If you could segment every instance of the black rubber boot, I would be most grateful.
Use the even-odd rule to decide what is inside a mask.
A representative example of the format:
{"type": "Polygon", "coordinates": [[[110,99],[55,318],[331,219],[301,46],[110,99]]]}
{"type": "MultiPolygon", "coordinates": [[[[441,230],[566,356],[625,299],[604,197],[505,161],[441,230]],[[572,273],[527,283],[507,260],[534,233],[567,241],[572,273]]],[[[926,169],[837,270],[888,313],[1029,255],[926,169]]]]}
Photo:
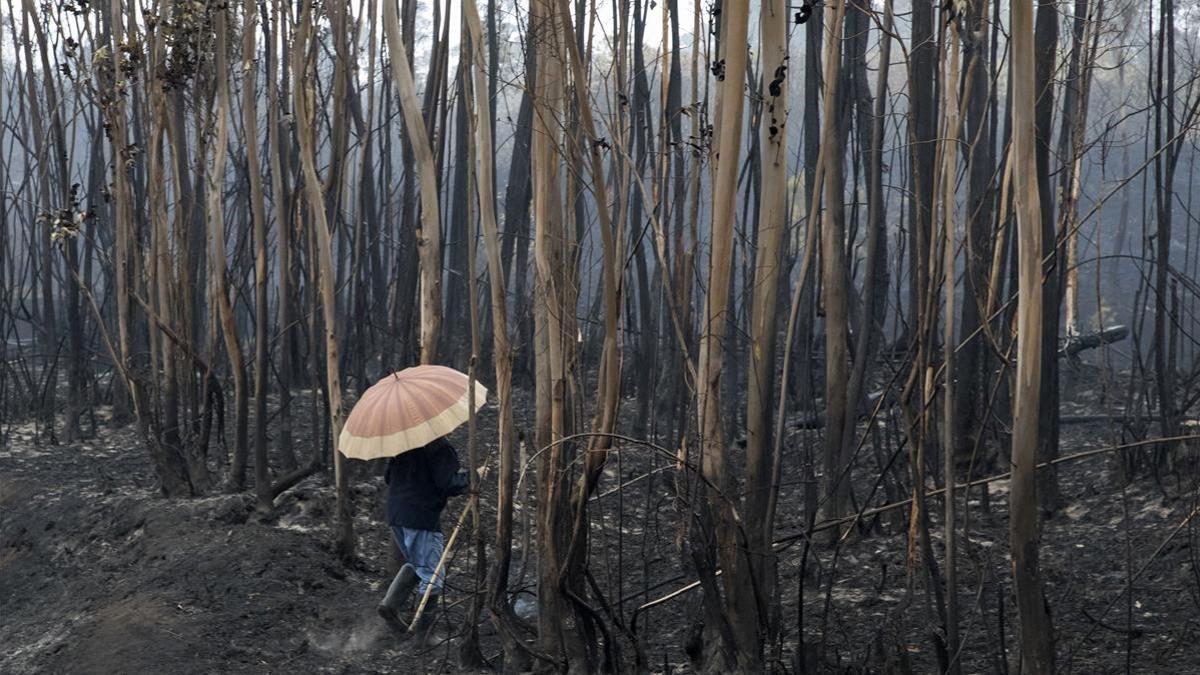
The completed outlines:
{"type": "Polygon", "coordinates": [[[419,580],[414,568],[406,563],[401,568],[391,583],[384,598],[377,607],[378,614],[384,619],[398,632],[406,632],[409,626],[401,616],[401,609],[416,586],[419,580]]]}

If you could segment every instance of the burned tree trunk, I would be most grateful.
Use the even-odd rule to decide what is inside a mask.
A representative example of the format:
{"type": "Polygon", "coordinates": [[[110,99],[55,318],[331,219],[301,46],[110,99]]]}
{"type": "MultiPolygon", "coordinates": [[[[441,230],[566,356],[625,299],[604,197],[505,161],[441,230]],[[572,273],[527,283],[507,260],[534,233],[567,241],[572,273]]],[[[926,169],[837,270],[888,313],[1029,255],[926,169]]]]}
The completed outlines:
{"type": "MultiPolygon", "coordinates": [[[[571,449],[563,440],[573,431],[568,388],[570,349],[576,337],[571,329],[575,306],[567,301],[571,293],[566,287],[571,232],[561,202],[562,188],[559,175],[565,84],[563,62],[566,48],[554,0],[536,0],[531,5],[530,24],[539,27],[532,47],[537,53],[537,70],[532,89],[534,120],[531,155],[536,293],[535,375],[538,406],[535,437],[537,446],[546,449],[538,463],[538,630],[540,650],[554,654],[562,652],[567,642],[566,610],[559,587],[563,564],[566,478],[561,474],[567,464],[566,453],[571,449]]],[[[568,659],[579,660],[583,654],[567,654],[568,659]]]]}
{"type": "Polygon", "coordinates": [[[972,338],[986,318],[992,256],[990,224],[995,220],[995,155],[994,140],[989,132],[988,98],[992,91],[992,74],[987,49],[990,26],[983,15],[984,8],[972,6],[961,20],[967,29],[959,33],[969,86],[964,92],[964,125],[968,179],[965,219],[964,281],[959,334],[962,340],[956,361],[955,424],[955,444],[959,455],[955,461],[963,462],[983,431],[983,413],[991,361],[988,357],[985,338],[981,336],[972,338]]]}
{"type": "Polygon", "coordinates": [[[472,125],[479,145],[475,153],[478,169],[476,189],[480,210],[480,222],[485,244],[491,300],[493,352],[499,418],[498,425],[499,464],[495,552],[488,587],[488,604],[494,621],[498,626],[504,648],[505,663],[517,667],[525,653],[516,642],[515,623],[508,597],[508,580],[511,565],[515,434],[513,425],[511,348],[509,343],[505,277],[498,229],[492,196],[494,191],[493,140],[490,118],[491,103],[486,94],[486,70],[484,65],[480,22],[474,0],[464,2],[464,15],[471,38],[475,80],[472,125]]]}
{"type": "Polygon", "coordinates": [[[354,554],[354,539],[348,480],[343,457],[337,448],[344,420],[342,408],[339,351],[337,329],[336,295],[334,289],[331,239],[320,182],[316,172],[314,139],[310,132],[313,128],[315,90],[310,78],[313,46],[309,44],[313,29],[312,4],[304,2],[292,50],[292,69],[296,78],[293,93],[305,193],[308,199],[309,213],[314,231],[318,258],[314,262],[317,269],[324,324],[325,363],[337,500],[337,531],[335,541],[339,554],[348,558],[354,554]]]}
{"type": "Polygon", "coordinates": [[[745,1],[734,1],[722,5],[723,37],[720,52],[725,65],[721,84],[714,161],[716,172],[713,187],[712,238],[708,282],[700,339],[697,395],[701,450],[701,469],[707,485],[706,518],[718,562],[724,572],[721,597],[711,597],[717,590],[714,584],[706,587],[709,608],[721,607],[721,614],[714,616],[711,608],[708,619],[727,626],[719,632],[727,636],[725,664],[710,664],[714,667],[754,672],[761,668],[762,656],[757,603],[749,560],[742,549],[745,545],[726,491],[733,485],[728,470],[720,396],[733,256],[734,214],[743,120],[749,9],[745,1]]]}
{"type": "MultiPolygon", "coordinates": [[[[1035,23],[1037,51],[1035,65],[1035,89],[1036,157],[1042,231],[1042,250],[1047,257],[1043,289],[1043,309],[1041,402],[1038,421],[1039,435],[1038,462],[1051,461],[1058,453],[1058,436],[1059,394],[1057,348],[1060,319],[1061,283],[1064,269],[1062,239],[1056,231],[1054,212],[1055,199],[1051,183],[1050,148],[1054,107],[1054,70],[1057,63],[1055,54],[1058,37],[1057,8],[1055,0],[1039,0],[1035,23]]],[[[1044,513],[1051,514],[1058,508],[1057,468],[1053,466],[1038,474],[1039,503],[1044,513]]]]}
{"type": "Polygon", "coordinates": [[[277,237],[277,318],[279,397],[279,421],[277,437],[282,468],[289,473],[295,469],[297,462],[292,443],[291,383],[293,378],[292,305],[293,244],[292,234],[294,229],[292,203],[285,174],[284,158],[287,153],[280,138],[283,129],[280,119],[279,110],[282,104],[276,74],[277,53],[273,36],[280,36],[281,13],[280,0],[273,0],[271,29],[267,28],[266,16],[263,20],[266,54],[268,115],[267,148],[269,159],[273,213],[275,214],[277,237]]]}
{"type": "Polygon", "coordinates": [[[1012,165],[1018,231],[1019,291],[1017,321],[1017,362],[1014,389],[1014,430],[1012,442],[1012,477],[1010,497],[1010,540],[1013,574],[1019,618],[1021,666],[1023,671],[1041,674],[1054,672],[1054,647],[1052,630],[1039,575],[1038,512],[1035,476],[1038,450],[1043,370],[1042,216],[1036,157],[1035,98],[1033,12],[1033,0],[1013,0],[1011,7],[1013,100],[1012,107],[1013,140],[1012,165]]]}
{"type": "Polygon", "coordinates": [[[762,156],[762,185],[758,215],[758,246],[756,250],[748,364],[746,470],[743,512],[747,522],[756,524],[747,530],[752,574],[758,582],[755,590],[759,616],[766,616],[774,593],[775,565],[772,548],[773,528],[768,509],[772,489],[773,441],[770,414],[773,409],[776,365],[776,338],[778,331],[777,299],[783,265],[784,235],[787,229],[787,138],[789,117],[788,82],[787,8],[782,0],[768,0],[761,9],[763,120],[759,130],[759,140],[762,156]]]}
{"type": "Polygon", "coordinates": [[[267,464],[267,383],[269,372],[267,359],[268,343],[267,265],[268,261],[265,199],[258,150],[257,74],[253,61],[256,52],[257,14],[254,0],[246,0],[244,7],[243,40],[243,92],[242,111],[248,176],[250,180],[250,202],[255,255],[255,322],[254,395],[255,428],[254,441],[255,484],[259,509],[270,510],[270,476],[267,464]]]}
{"type": "Polygon", "coordinates": [[[831,31],[825,53],[825,83],[824,120],[821,144],[824,163],[823,210],[821,238],[822,300],[825,311],[825,382],[826,428],[824,457],[825,493],[828,517],[837,518],[847,513],[850,507],[850,479],[845,470],[848,457],[845,440],[847,417],[850,413],[847,386],[849,378],[848,312],[843,194],[844,190],[844,135],[840,113],[841,53],[841,39],[846,8],[843,0],[834,5],[831,31]]]}
{"type": "Polygon", "coordinates": [[[421,107],[418,101],[411,68],[401,40],[399,23],[394,2],[384,1],[384,22],[392,64],[391,71],[400,101],[408,137],[415,154],[420,188],[421,225],[416,234],[420,262],[421,350],[421,363],[436,363],[441,317],[441,266],[440,217],[436,166],[425,119],[421,116],[421,107]]]}
{"type": "Polygon", "coordinates": [[[209,234],[211,249],[211,287],[235,388],[235,445],[228,479],[230,490],[237,491],[243,488],[248,449],[248,394],[244,361],[228,287],[223,198],[231,109],[226,63],[226,43],[227,25],[226,10],[219,10],[216,19],[217,28],[216,65],[217,72],[216,133],[211,171],[207,183],[209,234]]]}

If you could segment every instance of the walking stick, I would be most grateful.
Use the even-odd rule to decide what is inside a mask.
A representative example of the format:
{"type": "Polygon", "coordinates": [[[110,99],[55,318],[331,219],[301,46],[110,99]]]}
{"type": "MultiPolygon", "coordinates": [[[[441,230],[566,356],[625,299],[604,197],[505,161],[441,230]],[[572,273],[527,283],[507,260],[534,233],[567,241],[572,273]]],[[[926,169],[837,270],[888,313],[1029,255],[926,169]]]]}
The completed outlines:
{"type": "Polygon", "coordinates": [[[427,583],[425,591],[410,623],[409,632],[413,632],[425,608],[436,580],[444,566],[461,528],[469,512],[475,496],[473,496],[466,504],[452,532],[445,545],[444,549],[433,574],[430,583],[427,583]]]}

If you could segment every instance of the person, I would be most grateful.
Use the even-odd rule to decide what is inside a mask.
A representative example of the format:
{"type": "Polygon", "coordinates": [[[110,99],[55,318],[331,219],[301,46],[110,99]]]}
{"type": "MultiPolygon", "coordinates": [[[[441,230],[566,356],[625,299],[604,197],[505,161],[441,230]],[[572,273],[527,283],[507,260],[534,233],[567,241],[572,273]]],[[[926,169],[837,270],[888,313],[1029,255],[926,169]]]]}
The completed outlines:
{"type": "Polygon", "coordinates": [[[385,475],[388,497],[388,520],[395,542],[406,561],[394,578],[378,608],[379,615],[397,630],[407,633],[411,622],[400,615],[401,611],[414,589],[422,596],[430,586],[429,599],[415,629],[418,634],[424,634],[432,623],[442,592],[444,572],[437,569],[444,547],[444,536],[440,529],[440,516],[449,498],[466,492],[469,484],[468,477],[462,469],[455,448],[442,437],[426,445],[392,457],[388,462],[385,475]]]}

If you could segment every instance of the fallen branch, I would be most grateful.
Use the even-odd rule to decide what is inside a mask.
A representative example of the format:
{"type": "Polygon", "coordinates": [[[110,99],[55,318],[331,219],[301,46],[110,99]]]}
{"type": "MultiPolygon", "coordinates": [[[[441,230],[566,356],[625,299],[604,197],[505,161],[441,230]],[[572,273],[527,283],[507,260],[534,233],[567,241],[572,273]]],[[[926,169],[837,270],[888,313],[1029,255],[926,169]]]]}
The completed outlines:
{"type": "Polygon", "coordinates": [[[223,390],[214,370],[208,362],[192,348],[192,346],[161,319],[145,300],[135,293],[130,293],[132,297],[154,323],[161,333],[165,336],[188,357],[196,371],[203,374],[208,383],[216,389],[218,397],[223,404],[224,399],[223,390]]]}
{"type": "MultiPolygon", "coordinates": [[[[1159,545],[1131,577],[1127,579],[1127,586],[1114,596],[1106,606],[1098,618],[1087,617],[1094,621],[1095,625],[1075,643],[1069,653],[1068,662],[1074,657],[1075,648],[1080,642],[1085,641],[1093,635],[1098,627],[1113,628],[1101,622],[1112,608],[1129,590],[1133,585],[1165,549],[1168,544],[1200,513],[1200,506],[1196,506],[1183,519],[1159,545]]],[[[1167,441],[1173,439],[1161,439],[1167,441]]]]}
{"type": "MultiPolygon", "coordinates": [[[[863,518],[908,506],[913,502],[911,498],[870,509],[865,509],[852,516],[825,521],[815,524],[803,532],[776,539],[773,543],[775,554],[783,551],[796,541],[810,538],[813,534],[849,523],[855,523],[863,518]]],[[[1200,439],[1200,434],[1150,439],[1090,450],[1058,458],[1051,461],[1038,464],[1035,469],[1042,469],[1059,464],[1088,458],[1121,450],[1162,443],[1169,443],[1200,439]]],[[[679,597],[701,585],[701,581],[694,581],[674,591],[642,605],[635,609],[634,617],[644,611],[679,597]]],[[[954,489],[959,490],[1009,479],[1012,472],[1001,474],[956,485],[954,489]]],[[[1172,537],[1200,511],[1199,506],[1154,553],[1155,557],[1172,537]]],[[[926,492],[925,498],[939,496],[945,492],[944,487],[926,492]]],[[[716,575],[721,574],[721,570],[716,570],[716,575]]],[[[1140,576],[1145,567],[1135,577],[1140,576]]]]}
{"type": "Polygon", "coordinates": [[[309,462],[306,466],[299,468],[288,474],[280,478],[278,482],[271,487],[269,494],[270,500],[273,502],[278,499],[281,495],[299,483],[306,478],[314,474],[321,468],[321,464],[318,458],[314,458],[314,460],[309,462]]]}
{"type": "Polygon", "coordinates": [[[1092,334],[1073,336],[1066,339],[1059,350],[1059,355],[1071,358],[1075,357],[1083,351],[1097,348],[1123,340],[1129,335],[1129,328],[1120,324],[1092,334]]]}
{"type": "Polygon", "coordinates": [[[1100,619],[1095,618],[1088,612],[1086,608],[1082,608],[1081,612],[1083,616],[1095,625],[1110,631],[1134,637],[1142,637],[1144,633],[1143,629],[1133,627],[1127,628],[1123,628],[1118,626],[1114,626],[1100,619]]]}
{"type": "MultiPolygon", "coordinates": [[[[1161,420],[1161,416],[1149,415],[1136,416],[1130,415],[1076,415],[1072,416],[1060,416],[1059,423],[1065,425],[1095,423],[1108,423],[1131,424],[1140,422],[1153,423],[1161,420]]],[[[1179,424],[1200,424],[1200,418],[1176,419],[1179,424]]]]}
{"type": "MultiPolygon", "coordinates": [[[[1060,464],[1088,458],[1121,450],[1163,443],[1172,443],[1189,440],[1200,440],[1200,433],[1179,436],[1148,439],[1112,446],[1108,446],[1061,457],[1047,462],[1040,463],[1034,468],[1041,469],[1060,464]]],[[[822,531],[877,514],[909,506],[912,502],[912,498],[861,511],[858,514],[815,524],[811,529],[813,533],[822,531]]],[[[955,490],[962,490],[1011,478],[1011,472],[1004,473],[956,485],[955,490]]],[[[806,538],[807,533],[800,533],[776,540],[777,552],[783,549],[778,546],[806,538]]],[[[945,492],[945,488],[939,488],[926,492],[926,498],[940,496],[945,492]]]]}

